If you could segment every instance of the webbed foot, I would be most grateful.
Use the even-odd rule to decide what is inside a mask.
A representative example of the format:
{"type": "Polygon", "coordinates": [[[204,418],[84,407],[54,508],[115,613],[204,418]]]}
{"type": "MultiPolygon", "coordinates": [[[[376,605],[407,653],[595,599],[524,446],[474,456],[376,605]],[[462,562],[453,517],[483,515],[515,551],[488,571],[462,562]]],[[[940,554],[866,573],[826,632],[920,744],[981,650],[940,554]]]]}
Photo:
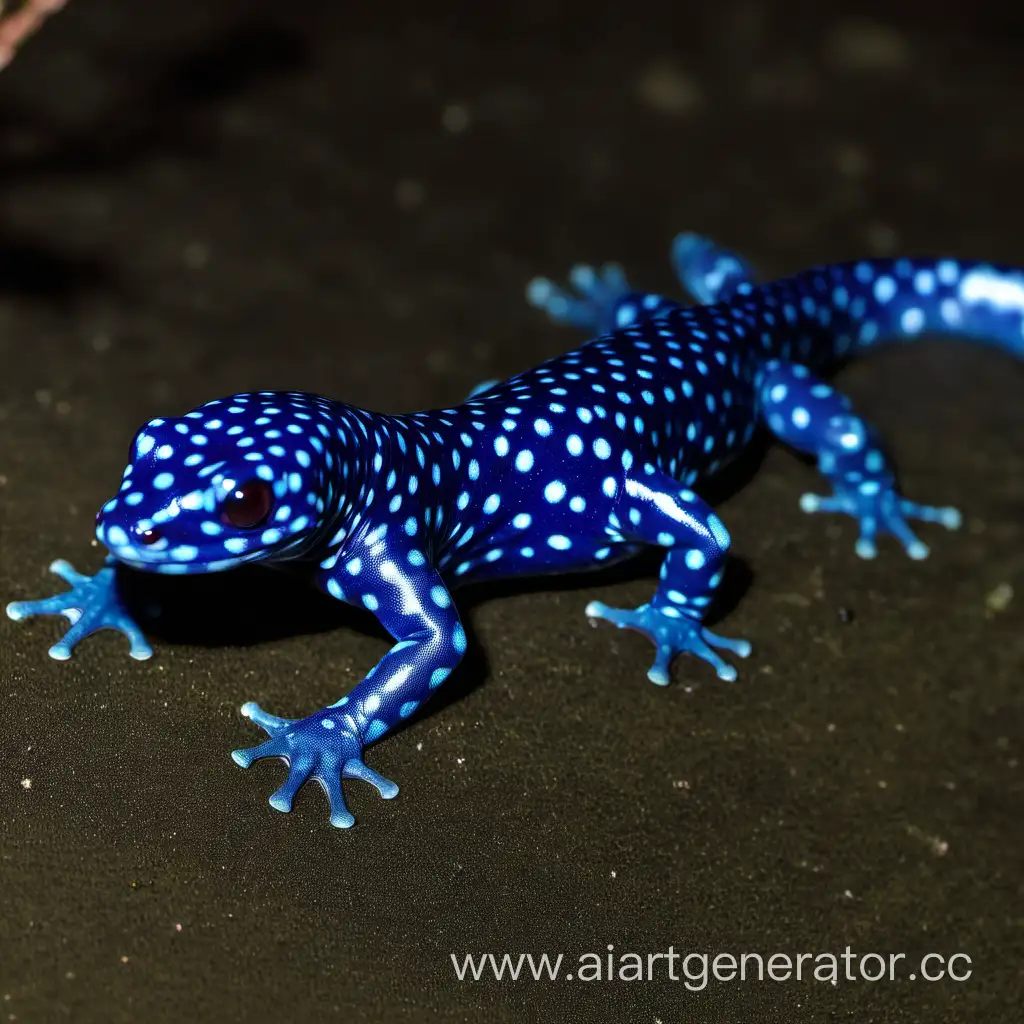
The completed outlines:
{"type": "MultiPolygon", "coordinates": [[[[578,295],[574,295],[543,277],[534,278],[527,287],[527,300],[531,305],[544,311],[555,322],[602,333],[626,326],[635,319],[638,310],[625,300],[632,294],[623,271],[617,264],[607,264],[599,270],[580,264],[570,270],[570,280],[578,295]]],[[[637,300],[642,300],[644,296],[637,294],[637,300]]]]}
{"type": "Polygon", "coordinates": [[[269,798],[270,805],[281,812],[290,812],[296,792],[311,778],[319,783],[329,799],[331,825],[340,828],[350,828],[356,821],[344,802],[341,782],[343,778],[360,779],[373,785],[384,799],[391,799],[398,795],[399,787],[367,766],[362,760],[363,740],[353,719],[335,707],[326,708],[303,719],[280,718],[263,711],[254,701],[242,705],[241,712],[270,734],[270,739],[257,746],[233,751],[232,759],[244,769],[261,758],[280,757],[290,766],[286,782],[269,798]]]}
{"type": "Polygon", "coordinates": [[[56,660],[66,660],[71,657],[72,650],[82,639],[103,629],[112,629],[123,633],[130,641],[130,656],[141,661],[150,658],[154,652],[121,601],[117,586],[114,564],[110,561],[92,577],[79,573],[66,560],[56,560],[49,566],[50,570],[71,585],[70,591],[48,598],[10,603],[6,609],[9,618],[17,620],[45,614],[63,614],[71,624],[64,637],[50,648],[49,655],[56,660]]]}
{"type": "Polygon", "coordinates": [[[585,614],[591,619],[603,619],[620,628],[630,628],[647,636],[657,647],[656,659],[648,672],[648,678],[657,685],[664,686],[669,684],[669,670],[674,657],[680,653],[691,653],[711,664],[721,679],[733,682],[737,677],[736,669],[724,661],[712,648],[726,650],[742,658],[748,657],[752,649],[749,641],[718,636],[693,619],[684,615],[674,607],[656,607],[649,603],[632,610],[612,608],[598,601],[592,601],[586,607],[585,614]]]}
{"type": "Polygon", "coordinates": [[[921,505],[902,498],[895,490],[872,480],[858,485],[836,485],[833,496],[825,497],[809,493],[803,495],[800,500],[800,507],[807,513],[842,513],[852,516],[859,524],[860,534],[854,549],[860,558],[871,559],[877,555],[876,537],[880,534],[890,534],[900,542],[911,559],[920,560],[929,556],[929,547],[918,538],[908,525],[907,519],[938,523],[950,530],[957,530],[961,524],[961,515],[956,508],[921,505]]]}

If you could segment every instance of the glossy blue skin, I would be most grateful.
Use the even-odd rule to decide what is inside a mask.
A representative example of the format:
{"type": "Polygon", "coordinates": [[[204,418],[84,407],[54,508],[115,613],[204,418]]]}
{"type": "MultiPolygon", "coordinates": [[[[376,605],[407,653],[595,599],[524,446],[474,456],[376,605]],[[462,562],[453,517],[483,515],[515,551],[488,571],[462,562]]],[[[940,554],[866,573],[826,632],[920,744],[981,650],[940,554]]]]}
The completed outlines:
{"type": "Polygon", "coordinates": [[[909,503],[895,491],[893,472],[872,430],[820,376],[842,358],[893,338],[942,333],[981,338],[1017,356],[1024,354],[1024,272],[1010,268],[948,260],[880,260],[825,266],[759,287],[743,260],[694,235],[676,239],[672,258],[683,285],[705,305],[690,307],[630,289],[618,268],[573,270],[576,297],[539,278],[529,286],[529,300],[558,320],[600,334],[592,342],[506,381],[485,383],[457,408],[386,416],[299,392],[259,392],[212,401],[180,418],[152,420],[137,434],[119,494],[98,515],[97,536],[111,551],[110,564],[92,579],[62,563],[54,564],[73,589],[55,598],[9,605],[10,616],[65,613],[73,626],[50,654],[64,659],[83,636],[105,627],[127,632],[135,658],[152,653],[122,605],[112,563],[168,574],[217,572],[251,561],[303,564],[316,584],[339,600],[369,608],[396,643],[358,686],[333,705],[301,720],[276,718],[249,702],[241,710],[271,735],[263,745],[232,754],[239,765],[276,755],[290,764],[289,777],[270,803],[287,811],[299,786],[314,777],[329,795],[333,825],[351,826],[340,779],[363,778],[391,798],[398,788],[364,765],[362,749],[419,709],[459,663],[467,643],[451,591],[477,580],[597,569],[655,545],[667,551],[652,601],[631,611],[591,602],[586,614],[644,632],[657,646],[649,679],[664,686],[676,653],[696,654],[729,681],[737,674],[717,651],[749,655],[749,643],[716,636],[702,625],[731,548],[728,530],[693,488],[738,454],[761,425],[795,448],[815,456],[834,494],[802,498],[805,511],[843,511],[859,521],[858,554],[873,557],[876,535],[890,533],[917,559],[928,552],[906,523],[911,518],[957,527],[958,513],[909,503]],[[220,502],[236,485],[258,476],[272,485],[276,501],[269,521],[254,530],[231,529],[219,516],[220,502]],[[156,525],[165,537],[158,545],[139,544],[136,532],[156,525]]]}

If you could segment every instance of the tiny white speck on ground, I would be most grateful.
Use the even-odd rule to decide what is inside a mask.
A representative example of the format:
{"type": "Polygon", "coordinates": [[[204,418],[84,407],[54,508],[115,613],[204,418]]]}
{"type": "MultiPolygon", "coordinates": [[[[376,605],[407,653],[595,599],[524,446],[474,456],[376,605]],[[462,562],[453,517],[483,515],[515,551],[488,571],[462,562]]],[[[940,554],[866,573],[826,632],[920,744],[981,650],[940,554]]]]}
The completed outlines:
{"type": "Polygon", "coordinates": [[[20,782],[21,787],[25,790],[31,790],[33,785],[32,779],[25,777],[20,782]]]}
{"type": "Polygon", "coordinates": [[[457,757],[456,760],[457,764],[461,765],[464,764],[466,759],[463,757],[457,757]]]}
{"type": "Polygon", "coordinates": [[[691,113],[701,106],[703,99],[701,91],[697,82],[674,65],[667,62],[660,62],[651,65],[642,72],[635,85],[635,95],[641,102],[660,113],[672,116],[681,116],[691,113]]]}
{"type": "Polygon", "coordinates": [[[470,123],[470,114],[468,108],[460,104],[449,104],[442,112],[441,121],[444,128],[450,133],[457,134],[466,130],[470,123]]]}
{"type": "Polygon", "coordinates": [[[929,850],[937,857],[943,857],[948,853],[949,847],[949,843],[937,836],[928,834],[921,829],[913,825],[906,825],[906,831],[908,835],[919,840],[924,843],[929,850]]]}
{"type": "Polygon", "coordinates": [[[192,269],[200,269],[206,266],[209,261],[210,255],[208,247],[203,243],[199,241],[195,241],[188,243],[184,248],[182,254],[185,265],[192,269]]]}
{"type": "Polygon", "coordinates": [[[845,144],[838,147],[835,154],[837,168],[844,177],[851,178],[858,178],[864,174],[868,165],[868,159],[866,153],[857,146],[850,144],[845,144]]]}
{"type": "Polygon", "coordinates": [[[422,204],[425,198],[426,191],[423,184],[413,179],[403,179],[397,183],[395,190],[395,200],[400,209],[407,211],[414,210],[422,204]]]}
{"type": "Polygon", "coordinates": [[[906,39],[892,27],[879,23],[863,20],[851,20],[838,23],[828,35],[825,46],[826,57],[833,66],[843,71],[862,72],[891,72],[903,69],[910,61],[910,49],[906,39]]]}
{"type": "Polygon", "coordinates": [[[613,870],[610,873],[610,878],[612,879],[616,879],[617,877],[617,872],[613,870]]]}
{"type": "Polygon", "coordinates": [[[867,246],[872,250],[873,254],[880,256],[885,256],[894,252],[898,246],[899,239],[895,230],[887,225],[876,223],[866,226],[864,233],[867,246]]]}
{"type": "Polygon", "coordinates": [[[851,890],[847,889],[843,893],[844,897],[851,900],[855,898],[851,890]]]}
{"type": "Polygon", "coordinates": [[[986,608],[990,613],[998,613],[1006,610],[1013,598],[1014,592],[1012,585],[1007,582],[1001,582],[986,596],[985,602],[986,608]]]}

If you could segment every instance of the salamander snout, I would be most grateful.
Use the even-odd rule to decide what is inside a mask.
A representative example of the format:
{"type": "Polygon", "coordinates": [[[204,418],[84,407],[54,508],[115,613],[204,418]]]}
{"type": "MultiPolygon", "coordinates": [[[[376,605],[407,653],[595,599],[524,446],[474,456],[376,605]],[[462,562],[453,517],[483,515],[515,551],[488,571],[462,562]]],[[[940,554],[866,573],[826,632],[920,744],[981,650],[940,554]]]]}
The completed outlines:
{"type": "Polygon", "coordinates": [[[182,418],[151,420],[134,437],[118,494],[104,505],[96,519],[96,536],[118,560],[137,568],[172,574],[216,572],[247,562],[289,555],[318,524],[327,502],[324,469],[329,459],[319,438],[308,439],[301,406],[288,418],[282,405],[267,404],[266,415],[256,416],[240,398],[235,403],[210,403],[198,419],[191,413],[182,418]],[[261,431],[264,435],[265,446],[257,446],[254,435],[261,431]]]}

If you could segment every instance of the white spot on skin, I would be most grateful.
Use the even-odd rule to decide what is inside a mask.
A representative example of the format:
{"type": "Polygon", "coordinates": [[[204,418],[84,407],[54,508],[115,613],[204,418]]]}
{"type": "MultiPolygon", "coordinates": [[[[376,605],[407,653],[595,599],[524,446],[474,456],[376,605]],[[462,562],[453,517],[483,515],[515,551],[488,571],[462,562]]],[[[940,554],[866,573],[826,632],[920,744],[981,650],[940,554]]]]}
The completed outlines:
{"type": "Polygon", "coordinates": [[[915,334],[921,331],[925,324],[925,317],[923,311],[915,307],[911,307],[904,311],[900,319],[900,325],[903,331],[908,334],[915,334]]]}
{"type": "Polygon", "coordinates": [[[562,500],[566,493],[565,485],[560,481],[555,480],[549,483],[544,490],[544,497],[548,502],[553,504],[562,500]]]}
{"type": "Polygon", "coordinates": [[[877,301],[884,304],[891,300],[896,295],[897,287],[895,281],[889,276],[883,275],[876,280],[874,287],[874,295],[877,301]]]}
{"type": "Polygon", "coordinates": [[[1013,310],[1024,313],[1024,278],[1013,278],[990,271],[976,270],[964,275],[959,287],[959,294],[961,301],[968,304],[981,303],[988,303],[1001,310],[1013,310]]]}

